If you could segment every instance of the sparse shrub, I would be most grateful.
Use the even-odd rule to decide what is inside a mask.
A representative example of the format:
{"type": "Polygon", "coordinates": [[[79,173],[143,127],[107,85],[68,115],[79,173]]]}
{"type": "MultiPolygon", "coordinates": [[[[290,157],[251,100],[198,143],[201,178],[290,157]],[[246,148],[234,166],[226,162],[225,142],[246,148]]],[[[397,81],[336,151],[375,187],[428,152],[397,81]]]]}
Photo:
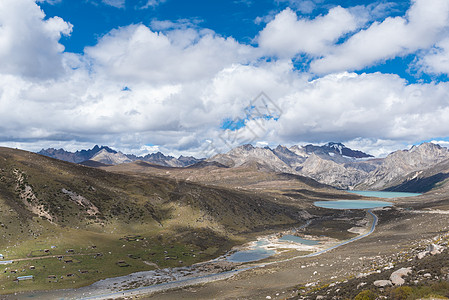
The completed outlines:
{"type": "Polygon", "coordinates": [[[399,287],[392,290],[390,294],[391,298],[391,299],[398,300],[404,300],[406,299],[413,294],[413,290],[411,287],[407,286],[401,286],[403,287],[399,287]]]}
{"type": "Polygon", "coordinates": [[[353,299],[358,300],[375,300],[377,296],[372,290],[365,290],[361,292],[353,299]]]}

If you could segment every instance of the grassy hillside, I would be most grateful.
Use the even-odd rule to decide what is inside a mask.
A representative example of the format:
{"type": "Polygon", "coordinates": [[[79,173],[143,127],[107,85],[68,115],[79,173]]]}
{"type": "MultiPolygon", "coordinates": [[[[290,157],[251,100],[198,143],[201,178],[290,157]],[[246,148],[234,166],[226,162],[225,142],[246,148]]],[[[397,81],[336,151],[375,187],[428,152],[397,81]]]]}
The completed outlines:
{"type": "Polygon", "coordinates": [[[28,290],[75,287],[88,284],[101,278],[116,276],[138,271],[170,266],[182,266],[209,259],[222,253],[233,245],[242,242],[246,234],[276,227],[301,223],[300,213],[302,205],[299,201],[290,203],[277,201],[272,196],[246,191],[238,191],[222,187],[214,187],[191,183],[181,180],[145,175],[111,173],[101,170],[60,161],[24,151],[5,148],[0,148],[0,252],[5,258],[14,260],[14,264],[0,265],[0,294],[28,290]],[[35,275],[34,281],[15,283],[13,279],[25,275],[35,275]]]}

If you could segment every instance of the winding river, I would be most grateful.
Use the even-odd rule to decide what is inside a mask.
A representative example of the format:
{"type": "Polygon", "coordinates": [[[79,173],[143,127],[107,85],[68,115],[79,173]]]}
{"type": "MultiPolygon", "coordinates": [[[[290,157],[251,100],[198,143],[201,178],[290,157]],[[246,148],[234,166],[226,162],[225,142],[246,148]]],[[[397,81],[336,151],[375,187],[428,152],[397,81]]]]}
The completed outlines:
{"type": "MultiPolygon", "coordinates": [[[[367,213],[373,218],[370,230],[366,233],[342,242],[330,247],[310,254],[297,256],[282,260],[265,263],[258,263],[250,265],[242,265],[230,271],[213,274],[198,275],[180,276],[169,282],[120,291],[113,291],[111,287],[124,281],[140,279],[139,275],[149,274],[156,271],[141,272],[132,274],[126,276],[111,278],[99,281],[91,285],[77,289],[61,290],[27,293],[6,297],[13,299],[97,299],[111,299],[142,295],[146,295],[171,289],[226,279],[244,271],[307,257],[314,257],[363,238],[373,233],[377,225],[378,219],[371,209],[375,207],[391,206],[392,204],[388,202],[378,201],[374,201],[375,204],[371,203],[364,206],[362,205],[364,201],[360,200],[352,200],[352,204],[357,206],[348,206],[348,202],[344,203],[344,207],[337,207],[342,204],[341,201],[323,201],[323,203],[317,203],[317,206],[331,202],[341,202],[335,207],[325,207],[336,209],[367,209],[367,213]]],[[[389,198],[386,194],[382,194],[381,198],[389,198]]],[[[415,196],[418,194],[410,194],[406,196],[415,196]]],[[[168,271],[182,271],[174,269],[168,271]]],[[[396,196],[397,197],[402,197],[406,195],[396,196]]]]}

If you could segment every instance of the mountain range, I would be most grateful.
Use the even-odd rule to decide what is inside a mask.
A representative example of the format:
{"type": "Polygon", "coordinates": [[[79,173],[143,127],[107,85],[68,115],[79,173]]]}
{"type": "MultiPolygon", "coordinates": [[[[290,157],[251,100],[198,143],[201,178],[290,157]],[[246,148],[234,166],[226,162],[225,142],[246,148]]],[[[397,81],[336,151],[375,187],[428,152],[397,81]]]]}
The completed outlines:
{"type": "MultiPolygon", "coordinates": [[[[432,174],[432,178],[442,180],[446,178],[443,168],[442,172],[434,174],[431,169],[448,160],[447,164],[449,165],[449,150],[433,143],[424,143],[407,150],[396,151],[383,158],[376,158],[371,155],[358,150],[353,150],[340,143],[331,142],[321,146],[311,145],[287,147],[280,145],[273,149],[269,147],[255,147],[250,144],[239,146],[224,154],[219,154],[207,159],[181,156],[177,158],[165,155],[161,152],[140,156],[125,154],[114,150],[106,146],[96,146],[92,149],[74,152],[68,152],[62,149],[43,149],[39,153],[53,158],[95,167],[101,167],[109,165],[120,165],[140,161],[159,166],[180,168],[191,167],[198,168],[213,164],[217,168],[223,167],[230,168],[241,168],[257,166],[258,170],[269,172],[285,173],[299,175],[311,178],[321,183],[342,189],[384,190],[413,189],[409,184],[407,188],[404,184],[420,178],[427,183],[425,189],[432,189],[431,180],[421,178],[424,174],[432,174]]],[[[421,189],[425,188],[422,183],[421,189]]]]}
{"type": "Polygon", "coordinates": [[[296,174],[312,178],[321,183],[344,189],[382,190],[392,189],[418,172],[432,168],[449,159],[449,150],[433,143],[424,143],[418,146],[414,146],[410,149],[396,151],[383,158],[375,158],[368,154],[350,149],[341,144],[331,143],[322,146],[315,146],[311,145],[286,147],[279,146],[274,149],[267,148],[259,148],[248,145],[238,147],[225,154],[220,154],[208,159],[230,167],[235,167],[247,164],[252,161],[261,164],[266,170],[296,174]]]}
{"type": "Polygon", "coordinates": [[[121,152],[116,151],[106,146],[101,146],[95,145],[92,149],[73,152],[70,152],[63,149],[57,149],[51,148],[39,150],[38,154],[69,162],[82,164],[84,165],[97,167],[103,165],[114,165],[136,161],[143,161],[158,165],[170,167],[186,167],[202,161],[204,159],[199,159],[189,156],[181,156],[177,158],[171,156],[167,156],[160,152],[150,154],[143,156],[138,156],[131,154],[124,154],[121,152]]]}
{"type": "MultiPolygon", "coordinates": [[[[67,264],[59,260],[36,261],[33,265],[38,273],[33,273],[42,285],[33,285],[33,289],[60,289],[78,287],[69,280],[62,280],[49,286],[47,278],[55,273],[66,278],[66,274],[77,274],[77,284],[86,285],[101,279],[137,272],[169,267],[180,267],[215,258],[230,250],[232,246],[244,243],[258,234],[264,234],[275,228],[292,228],[305,223],[311,216],[328,213],[310,205],[318,199],[329,198],[345,193],[317,183],[312,179],[259,172],[259,176],[254,182],[266,186],[273,184],[280,190],[274,194],[262,191],[254,192],[231,187],[206,185],[196,182],[141,173],[127,174],[123,171],[113,172],[55,159],[21,150],[0,147],[0,253],[9,259],[26,259],[22,262],[14,263],[14,268],[20,269],[18,276],[29,271],[30,259],[37,256],[45,256],[47,252],[53,257],[59,255],[66,257],[68,249],[75,253],[69,257],[76,262],[67,264]],[[284,194],[291,190],[309,190],[312,194],[300,201],[292,201],[290,196],[284,194]],[[126,261],[128,265],[122,267],[118,262],[126,261]],[[78,270],[87,270],[84,274],[78,270]],[[82,257],[76,260],[72,257],[82,257]]],[[[196,171],[204,173],[202,168],[228,169],[216,163],[201,162],[194,167],[178,168],[160,166],[142,161],[137,161],[108,167],[130,166],[134,164],[167,170],[196,171]]],[[[0,285],[4,288],[0,294],[24,291],[27,287],[18,286],[6,272],[0,274],[0,285]]],[[[98,155],[107,159],[125,156],[106,147],[94,147],[98,155]]],[[[78,152],[71,156],[63,151],[53,151],[68,159],[80,159],[90,151],[78,152]]],[[[234,177],[236,181],[240,173],[235,171],[234,177]]],[[[151,157],[166,158],[157,154],[151,157]]],[[[182,157],[178,160],[190,160],[182,157]]],[[[238,178],[240,184],[244,181],[238,178]]]]}
{"type": "MultiPolygon", "coordinates": [[[[379,211],[379,221],[374,238],[380,252],[386,244],[377,243],[381,237],[389,242],[394,232],[395,240],[413,228],[408,225],[396,227],[398,219],[407,220],[413,219],[419,215],[410,216],[409,208],[424,211],[432,202],[432,206],[447,212],[445,196],[449,190],[449,149],[429,143],[394,152],[384,158],[377,158],[337,143],[329,143],[322,146],[313,145],[269,148],[244,145],[207,159],[199,159],[181,156],[177,158],[158,153],[141,156],[127,155],[104,146],[72,153],[62,150],[48,149],[40,152],[80,163],[67,162],[25,151],[0,147],[0,237],[1,253],[10,259],[19,259],[14,267],[22,273],[29,272],[32,255],[40,259],[32,263],[37,270],[35,282],[46,282],[34,289],[65,289],[74,287],[72,280],[63,280],[47,285],[49,276],[68,276],[76,273],[79,286],[90,284],[94,281],[114,276],[120,276],[135,272],[187,266],[221,256],[235,246],[254,240],[254,236],[263,236],[308,225],[307,233],[343,239],[355,224],[366,219],[367,213],[361,210],[329,210],[314,206],[315,201],[361,198],[334,187],[397,191],[430,192],[411,200],[395,202],[400,208],[379,211]],[[46,249],[52,249],[49,258],[59,255],[68,257],[68,261],[46,260],[40,260],[46,249]],[[66,256],[69,250],[76,251],[77,255],[66,256]],[[185,164],[185,167],[173,167],[168,164],[185,164]],[[79,270],[87,270],[86,276],[79,270]]],[[[0,273],[0,285],[5,288],[2,293],[24,292],[27,286],[13,282],[10,273],[0,273]]],[[[433,234],[444,217],[429,215],[420,218],[415,225],[420,228],[423,220],[436,222],[428,225],[433,234]]]]}

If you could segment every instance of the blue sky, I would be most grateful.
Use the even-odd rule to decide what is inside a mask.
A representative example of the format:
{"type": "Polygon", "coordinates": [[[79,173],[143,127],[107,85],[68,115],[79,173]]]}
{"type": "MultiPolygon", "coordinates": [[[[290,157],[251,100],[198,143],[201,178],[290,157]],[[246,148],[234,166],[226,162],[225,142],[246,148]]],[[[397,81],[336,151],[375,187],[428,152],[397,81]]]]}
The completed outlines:
{"type": "MultiPolygon", "coordinates": [[[[267,21],[272,19],[278,13],[288,8],[293,8],[300,17],[312,19],[321,14],[326,14],[329,9],[336,6],[348,8],[354,7],[354,1],[311,1],[237,0],[228,0],[208,1],[204,0],[184,1],[180,0],[154,1],[149,6],[147,0],[119,1],[101,1],[87,0],[81,1],[63,0],[54,2],[43,2],[39,4],[49,18],[58,16],[74,25],[74,30],[70,36],[62,39],[60,43],[65,46],[66,51],[82,54],[86,46],[94,46],[100,38],[113,29],[134,24],[143,24],[150,27],[156,21],[186,22],[199,27],[212,29],[218,34],[228,37],[233,37],[241,43],[254,45],[256,36],[265,26],[267,21]]],[[[357,70],[359,72],[374,72],[397,73],[413,82],[420,80],[432,80],[426,76],[413,76],[406,67],[413,58],[407,56],[385,61],[380,64],[365,69],[357,70]]],[[[387,15],[391,17],[403,15],[409,6],[411,1],[382,2],[369,0],[357,1],[357,6],[387,6],[379,13],[378,20],[387,15]]],[[[298,68],[303,68],[303,61],[296,59],[298,68]]]]}
{"type": "Polygon", "coordinates": [[[128,153],[143,154],[161,149],[164,153],[203,156],[226,151],[231,147],[248,142],[261,146],[282,144],[287,145],[336,141],[378,155],[424,141],[438,141],[446,146],[449,134],[449,87],[447,78],[449,71],[449,3],[445,0],[379,1],[273,0],[198,1],[160,0],[3,0],[0,6],[0,144],[34,151],[48,147],[62,147],[73,150],[105,144],[128,153]],[[262,92],[268,96],[262,100],[256,97],[262,92]],[[248,114],[247,107],[259,107],[248,114]]]}
{"type": "MultiPolygon", "coordinates": [[[[61,41],[66,47],[66,51],[82,53],[85,46],[94,46],[99,38],[115,28],[140,23],[150,26],[153,20],[170,20],[174,22],[178,20],[189,20],[193,23],[198,22],[198,26],[211,29],[224,36],[231,36],[244,43],[251,43],[254,38],[265,25],[264,21],[258,22],[256,18],[272,18],[276,14],[288,7],[294,8],[298,14],[310,18],[327,12],[328,8],[338,5],[345,7],[352,7],[355,1],[280,1],[268,0],[248,1],[218,0],[214,1],[198,0],[186,1],[178,0],[156,1],[154,5],[143,8],[147,1],[125,1],[122,5],[118,5],[119,1],[115,5],[108,5],[106,1],[83,0],[79,1],[69,0],[55,1],[38,3],[48,17],[58,16],[73,24],[76,28],[70,37],[61,41]],[[299,8],[303,5],[304,9],[299,8]]],[[[403,14],[408,6],[409,1],[395,1],[391,10],[392,14],[403,14]]],[[[378,1],[357,1],[357,5],[368,5],[377,3],[378,1]]]]}

